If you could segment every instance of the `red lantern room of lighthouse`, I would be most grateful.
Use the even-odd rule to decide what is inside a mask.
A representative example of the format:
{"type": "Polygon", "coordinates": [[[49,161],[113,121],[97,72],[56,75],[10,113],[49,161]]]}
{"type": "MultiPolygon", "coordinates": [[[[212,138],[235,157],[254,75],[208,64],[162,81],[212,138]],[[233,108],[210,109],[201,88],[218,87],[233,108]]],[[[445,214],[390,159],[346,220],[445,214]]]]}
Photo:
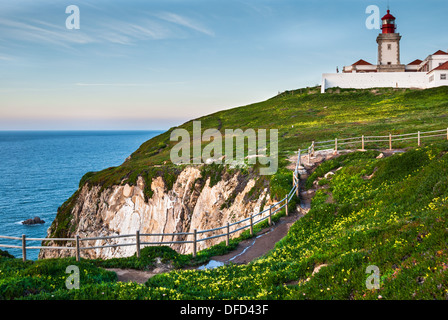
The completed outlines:
{"type": "Polygon", "coordinates": [[[390,15],[390,10],[387,10],[387,14],[382,18],[382,27],[381,27],[383,35],[384,34],[388,34],[395,33],[396,29],[396,25],[395,21],[396,19],[391,13],[390,15]]]}
{"type": "Polygon", "coordinates": [[[401,35],[396,32],[397,27],[396,23],[396,19],[390,12],[390,10],[387,10],[387,14],[382,18],[382,33],[380,33],[377,39],[378,47],[378,63],[377,72],[405,72],[405,66],[401,64],[400,59],[400,45],[401,35]]]}

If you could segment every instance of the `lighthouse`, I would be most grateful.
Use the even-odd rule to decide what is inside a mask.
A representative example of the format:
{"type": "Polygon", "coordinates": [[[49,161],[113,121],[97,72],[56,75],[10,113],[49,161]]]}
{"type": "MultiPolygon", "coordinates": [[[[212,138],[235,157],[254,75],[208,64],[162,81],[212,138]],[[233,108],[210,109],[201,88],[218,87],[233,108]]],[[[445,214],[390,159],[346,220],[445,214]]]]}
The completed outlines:
{"type": "Polygon", "coordinates": [[[401,35],[396,32],[397,27],[396,23],[396,19],[390,12],[390,10],[387,10],[387,14],[382,18],[382,24],[381,29],[382,31],[377,38],[378,48],[378,59],[377,72],[405,72],[405,65],[402,65],[400,61],[400,45],[401,35]]]}
{"type": "Polygon", "coordinates": [[[361,59],[351,65],[343,67],[342,73],[323,73],[322,80],[321,92],[325,93],[328,88],[347,88],[356,89],[379,88],[416,88],[423,89],[444,86],[448,86],[448,52],[440,50],[430,55],[424,60],[416,59],[405,65],[400,62],[400,44],[401,36],[397,31],[396,19],[388,9],[386,14],[382,19],[381,33],[377,36],[378,50],[378,64],[369,63],[367,59],[361,59]]]}

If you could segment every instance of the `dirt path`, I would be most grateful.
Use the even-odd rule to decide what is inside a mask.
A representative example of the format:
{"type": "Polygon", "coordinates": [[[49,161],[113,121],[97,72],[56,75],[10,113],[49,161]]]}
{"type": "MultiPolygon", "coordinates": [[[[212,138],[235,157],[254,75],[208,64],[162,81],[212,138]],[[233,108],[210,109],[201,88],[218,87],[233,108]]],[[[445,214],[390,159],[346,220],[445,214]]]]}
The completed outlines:
{"type": "Polygon", "coordinates": [[[305,215],[301,212],[298,212],[287,217],[284,217],[270,227],[262,230],[258,234],[255,238],[245,240],[239,243],[235,250],[225,255],[213,257],[211,259],[211,266],[216,265],[215,261],[221,263],[217,265],[232,263],[239,264],[246,264],[264,255],[271,250],[274,249],[275,244],[286,236],[292,224],[305,215]]]}
{"type": "MultiPolygon", "coordinates": [[[[306,191],[303,182],[299,191],[301,203],[297,210],[288,217],[282,217],[277,224],[265,229],[260,232],[256,238],[243,241],[239,244],[235,250],[225,255],[221,256],[212,257],[208,265],[202,266],[200,268],[214,267],[230,263],[241,264],[246,264],[264,255],[274,248],[276,243],[285,237],[288,233],[290,228],[294,223],[305,215],[311,209],[311,200],[316,190],[306,191]]],[[[324,161],[336,156],[333,152],[316,152],[315,156],[308,158],[308,156],[302,156],[303,167],[299,168],[299,173],[302,181],[306,180],[310,172],[318,165],[324,161]]],[[[290,158],[291,165],[287,168],[294,170],[297,162],[297,155],[290,158]]]]}

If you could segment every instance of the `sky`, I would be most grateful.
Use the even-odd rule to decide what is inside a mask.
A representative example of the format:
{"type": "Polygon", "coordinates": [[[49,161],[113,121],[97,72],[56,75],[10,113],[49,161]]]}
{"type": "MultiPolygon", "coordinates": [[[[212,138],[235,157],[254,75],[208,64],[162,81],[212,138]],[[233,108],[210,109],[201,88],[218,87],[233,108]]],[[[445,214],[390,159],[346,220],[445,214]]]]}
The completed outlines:
{"type": "Polygon", "coordinates": [[[195,118],[222,110],[245,105],[268,99],[282,91],[320,85],[322,73],[331,73],[362,58],[375,64],[377,60],[377,36],[379,31],[366,28],[366,7],[377,4],[383,16],[389,3],[392,14],[397,17],[398,31],[403,37],[401,41],[401,61],[405,63],[424,58],[440,49],[446,51],[448,47],[447,0],[409,0],[203,0],[57,0],[0,0],[0,130],[165,130],[195,118]],[[80,10],[80,29],[68,29],[65,22],[70,17],[65,8],[75,4],[80,10]]]}

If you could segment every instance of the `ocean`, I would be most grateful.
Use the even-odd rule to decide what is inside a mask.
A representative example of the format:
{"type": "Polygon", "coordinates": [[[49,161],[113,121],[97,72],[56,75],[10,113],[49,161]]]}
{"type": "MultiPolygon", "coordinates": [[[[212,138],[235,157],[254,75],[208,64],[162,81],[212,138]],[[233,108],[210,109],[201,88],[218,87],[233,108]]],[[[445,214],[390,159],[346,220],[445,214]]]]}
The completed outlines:
{"type": "MultiPolygon", "coordinates": [[[[109,167],[118,166],[144,142],[163,132],[160,131],[10,131],[0,131],[0,235],[6,236],[21,237],[23,233],[28,237],[42,238],[46,237],[47,231],[56,215],[58,207],[66,201],[78,188],[79,182],[83,175],[90,171],[99,171],[109,167]],[[23,225],[22,221],[37,216],[44,220],[46,224],[29,226],[23,225]]],[[[27,250],[27,259],[36,260],[40,250],[27,250]]],[[[0,244],[21,245],[21,241],[0,239],[0,244]]],[[[21,257],[21,249],[10,249],[0,248],[7,251],[17,257],[21,257]]],[[[40,242],[30,242],[30,245],[40,245],[40,242]]]]}

